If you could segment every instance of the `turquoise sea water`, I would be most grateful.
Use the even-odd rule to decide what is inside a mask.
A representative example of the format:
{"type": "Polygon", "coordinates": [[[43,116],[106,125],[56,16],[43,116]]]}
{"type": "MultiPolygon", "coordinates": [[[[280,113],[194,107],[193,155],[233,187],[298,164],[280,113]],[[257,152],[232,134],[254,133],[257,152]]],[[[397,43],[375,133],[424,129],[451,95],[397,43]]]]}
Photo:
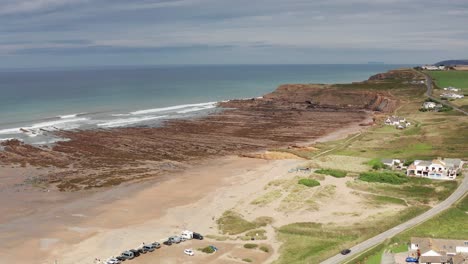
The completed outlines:
{"type": "Polygon", "coordinates": [[[47,131],[63,129],[105,128],[156,124],[162,120],[174,118],[183,118],[207,113],[213,109],[215,102],[237,98],[245,98],[258,97],[275,89],[278,85],[288,83],[342,83],[365,80],[373,74],[404,66],[404,65],[378,65],[243,65],[209,66],[170,66],[74,69],[60,70],[28,70],[4,71],[0,72],[0,140],[11,138],[18,138],[27,142],[40,144],[50,142],[47,131]]]}

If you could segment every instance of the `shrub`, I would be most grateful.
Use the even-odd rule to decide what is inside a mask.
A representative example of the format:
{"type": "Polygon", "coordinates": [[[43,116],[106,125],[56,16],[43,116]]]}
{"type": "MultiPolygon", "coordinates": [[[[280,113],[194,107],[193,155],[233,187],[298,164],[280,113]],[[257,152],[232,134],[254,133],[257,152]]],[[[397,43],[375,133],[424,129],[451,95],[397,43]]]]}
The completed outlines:
{"type": "Polygon", "coordinates": [[[318,169],[320,170],[316,170],[315,173],[322,174],[324,174],[339,178],[342,178],[346,176],[347,174],[347,172],[342,170],[330,169],[318,169]]]}
{"type": "Polygon", "coordinates": [[[373,168],[371,169],[378,170],[386,167],[385,163],[384,165],[383,163],[380,159],[376,158],[371,160],[366,164],[369,165],[373,168]]]}
{"type": "Polygon", "coordinates": [[[303,178],[298,181],[298,184],[300,184],[304,185],[308,187],[313,187],[318,186],[321,184],[316,180],[308,178],[303,178]]]}
{"type": "Polygon", "coordinates": [[[265,252],[268,253],[269,252],[269,248],[265,246],[260,246],[259,248],[260,250],[265,252]]]}
{"type": "Polygon", "coordinates": [[[242,258],[242,261],[246,262],[250,262],[248,263],[252,262],[252,260],[248,258],[244,258],[243,260],[242,258]]]}
{"type": "Polygon", "coordinates": [[[258,247],[258,245],[256,244],[248,243],[244,245],[244,248],[249,249],[253,249],[258,247]]]}
{"type": "Polygon", "coordinates": [[[363,181],[372,182],[377,182],[393,184],[400,184],[405,183],[409,180],[407,178],[404,174],[392,172],[385,171],[387,172],[365,172],[360,174],[359,179],[363,181]]]}
{"type": "Polygon", "coordinates": [[[199,250],[205,253],[210,254],[214,253],[216,251],[210,246],[206,246],[208,247],[200,248],[199,250]]]}

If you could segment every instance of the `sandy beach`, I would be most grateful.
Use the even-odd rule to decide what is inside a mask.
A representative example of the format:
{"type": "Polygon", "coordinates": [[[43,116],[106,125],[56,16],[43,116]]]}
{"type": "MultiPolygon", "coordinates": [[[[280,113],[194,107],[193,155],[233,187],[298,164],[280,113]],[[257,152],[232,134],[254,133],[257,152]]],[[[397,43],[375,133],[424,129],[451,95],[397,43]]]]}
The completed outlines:
{"type": "MultiPolygon", "coordinates": [[[[30,187],[20,184],[26,177],[38,172],[31,168],[5,168],[1,169],[4,188],[0,192],[1,199],[12,201],[2,206],[0,257],[6,263],[29,263],[32,259],[40,263],[91,263],[96,257],[102,260],[144,243],[160,241],[185,229],[193,230],[206,235],[218,235],[216,220],[227,210],[235,210],[251,220],[262,215],[274,218],[272,226],[267,227],[268,237],[263,243],[272,249],[268,254],[258,250],[254,252],[242,248],[243,242],[234,240],[222,242],[206,239],[202,241],[192,241],[185,245],[175,245],[169,249],[165,248],[136,259],[133,263],[151,263],[157,259],[161,263],[235,263],[246,256],[262,263],[269,263],[276,259],[281,243],[275,240],[274,227],[298,221],[311,221],[327,223],[349,222],[349,215],[354,214],[354,222],[395,208],[363,208],[358,211],[349,205],[359,204],[360,197],[347,188],[345,183],[352,178],[339,179],[328,177],[323,181],[323,189],[330,185],[336,190],[324,200],[319,201],[313,210],[297,208],[293,211],[281,210],[279,201],[263,206],[252,205],[251,201],[269,191],[266,187],[270,181],[294,181],[295,175],[287,172],[306,163],[303,159],[283,155],[280,159],[258,159],[235,156],[229,156],[202,161],[189,167],[182,172],[153,180],[129,184],[97,191],[64,192],[30,187]],[[198,248],[208,243],[217,245],[221,250],[215,257],[200,253],[188,260],[182,252],[185,247],[198,248]],[[338,196],[342,202],[330,205],[338,196]]],[[[357,123],[315,140],[320,141],[339,139],[363,129],[357,123]]]]}

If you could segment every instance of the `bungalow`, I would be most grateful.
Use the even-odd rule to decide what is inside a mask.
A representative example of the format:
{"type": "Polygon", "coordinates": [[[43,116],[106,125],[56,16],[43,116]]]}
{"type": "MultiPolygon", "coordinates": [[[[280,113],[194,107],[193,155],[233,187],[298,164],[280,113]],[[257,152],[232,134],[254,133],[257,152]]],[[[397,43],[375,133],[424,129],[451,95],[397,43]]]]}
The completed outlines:
{"type": "Polygon", "coordinates": [[[444,239],[422,238],[412,237],[410,245],[410,252],[416,252],[416,256],[418,257],[419,263],[430,264],[455,264],[466,263],[463,261],[467,260],[468,254],[468,240],[454,240],[444,239]]]}
{"type": "Polygon", "coordinates": [[[460,91],[460,89],[453,87],[450,86],[448,87],[443,88],[443,90],[448,91],[456,92],[460,91]]]}
{"type": "Polygon", "coordinates": [[[381,159],[381,162],[388,167],[392,169],[403,169],[404,167],[404,160],[396,159],[381,159]]]}
{"type": "Polygon", "coordinates": [[[388,116],[384,123],[387,125],[392,125],[399,129],[403,129],[409,126],[410,124],[411,123],[407,122],[405,118],[396,116],[388,116]]]}
{"type": "Polygon", "coordinates": [[[440,180],[454,180],[462,168],[464,162],[459,159],[449,159],[447,158],[443,159],[439,158],[431,161],[415,160],[407,169],[407,176],[414,176],[440,180]]]}
{"type": "Polygon", "coordinates": [[[420,67],[425,70],[445,70],[445,66],[441,65],[441,66],[428,65],[424,65],[420,67]]]}
{"type": "Polygon", "coordinates": [[[439,96],[442,98],[453,99],[457,99],[464,98],[464,95],[458,94],[451,92],[447,92],[449,93],[444,93],[439,96]]]}

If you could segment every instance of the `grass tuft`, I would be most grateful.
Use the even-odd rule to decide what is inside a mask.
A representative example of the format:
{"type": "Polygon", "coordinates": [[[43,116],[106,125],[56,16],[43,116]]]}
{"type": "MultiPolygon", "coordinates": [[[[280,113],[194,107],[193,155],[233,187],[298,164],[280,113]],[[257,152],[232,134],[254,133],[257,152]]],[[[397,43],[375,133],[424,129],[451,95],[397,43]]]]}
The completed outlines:
{"type": "Polygon", "coordinates": [[[338,178],[342,178],[346,176],[347,174],[347,172],[342,170],[330,169],[318,169],[320,170],[316,170],[315,173],[322,174],[324,174],[332,176],[338,178]]]}

